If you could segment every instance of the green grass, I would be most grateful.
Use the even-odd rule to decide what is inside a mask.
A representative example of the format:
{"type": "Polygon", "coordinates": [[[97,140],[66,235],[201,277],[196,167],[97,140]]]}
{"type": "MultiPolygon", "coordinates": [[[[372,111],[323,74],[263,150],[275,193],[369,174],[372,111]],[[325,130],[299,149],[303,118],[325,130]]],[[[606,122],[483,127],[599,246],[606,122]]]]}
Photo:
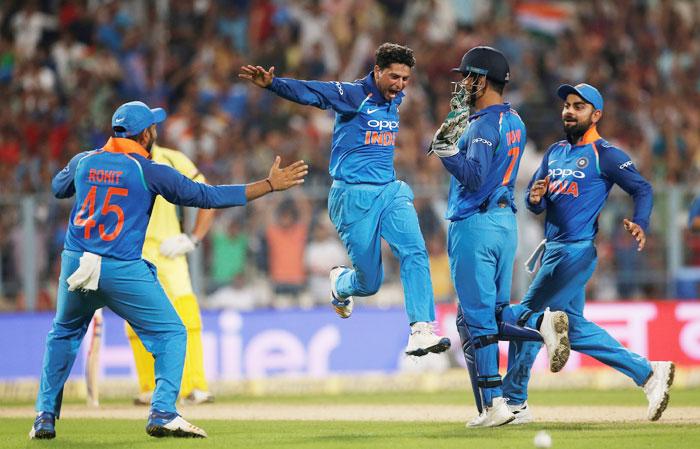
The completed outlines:
{"type": "Polygon", "coordinates": [[[647,424],[543,424],[485,429],[468,429],[454,423],[319,422],[283,421],[197,421],[210,433],[210,438],[202,440],[154,439],[145,434],[143,421],[133,420],[68,420],[59,423],[57,440],[31,441],[26,438],[30,424],[24,419],[3,419],[0,423],[0,447],[8,449],[45,447],[78,449],[97,448],[103,449],[118,448],[230,448],[283,449],[302,448],[317,449],[398,448],[471,448],[488,449],[533,448],[533,438],[536,432],[544,428],[551,433],[554,448],[613,448],[617,449],[666,448],[700,448],[700,427],[696,424],[681,425],[647,424]]]}
{"type": "MultiPolygon", "coordinates": [[[[217,403],[244,404],[273,404],[277,403],[286,405],[303,404],[385,404],[389,405],[404,404],[442,404],[451,405],[472,404],[471,392],[462,391],[443,391],[431,393],[421,392],[387,392],[360,394],[280,396],[217,396],[217,403]]],[[[535,390],[530,392],[529,402],[536,405],[603,405],[642,406],[646,405],[646,399],[641,389],[599,390],[535,390]]],[[[688,389],[680,389],[672,388],[671,393],[671,403],[676,406],[700,406],[700,388],[688,389]]],[[[132,403],[129,399],[101,399],[102,405],[124,405],[132,403]]],[[[2,407],[26,406],[33,405],[33,401],[3,402],[2,407]]],[[[83,399],[68,399],[63,404],[85,404],[83,399]]]]}
{"type": "MultiPolygon", "coordinates": [[[[211,438],[203,440],[154,439],[146,435],[144,420],[64,419],[57,423],[58,438],[50,441],[31,441],[26,437],[32,422],[28,419],[0,418],[0,449],[51,447],[57,449],[110,448],[233,448],[280,449],[307,448],[311,449],[420,448],[489,449],[534,448],[533,439],[536,432],[544,428],[552,435],[554,448],[613,448],[617,449],[666,448],[700,448],[700,425],[696,423],[683,424],[647,423],[582,424],[562,423],[538,423],[525,426],[510,426],[494,429],[466,429],[461,423],[407,422],[352,422],[195,420],[196,424],[207,430],[211,438]]],[[[241,397],[217,398],[219,403],[242,404],[368,404],[404,404],[411,408],[423,404],[468,405],[468,398],[465,391],[431,393],[389,393],[330,396],[241,397]]],[[[529,401],[540,408],[549,405],[617,405],[644,406],[646,401],[639,390],[596,391],[592,390],[561,391],[534,391],[529,401]]],[[[700,389],[674,390],[670,406],[700,406],[700,389]]],[[[127,404],[126,400],[113,400],[112,404],[127,404]]]]}

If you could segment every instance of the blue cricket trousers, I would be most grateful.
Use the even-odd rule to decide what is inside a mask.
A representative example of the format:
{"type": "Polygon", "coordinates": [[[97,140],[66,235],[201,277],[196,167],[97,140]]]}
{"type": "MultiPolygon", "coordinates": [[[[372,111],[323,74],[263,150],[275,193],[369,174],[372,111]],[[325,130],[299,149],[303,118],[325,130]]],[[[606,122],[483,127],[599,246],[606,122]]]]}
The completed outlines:
{"type": "MultiPolygon", "coordinates": [[[[523,307],[536,311],[542,311],[549,306],[553,310],[567,312],[569,319],[569,336],[572,349],[591,356],[605,364],[611,366],[634,380],[637,385],[643,385],[651,372],[651,365],[647,359],[628,350],[599,326],[583,317],[585,301],[585,285],[593,274],[597,260],[596,248],[591,240],[571,243],[547,242],[540,267],[522,302],[523,307]]],[[[504,395],[508,398],[509,403],[520,404],[527,400],[527,387],[530,376],[530,370],[542,343],[536,342],[511,341],[510,345],[508,370],[504,380],[504,395]]],[[[528,319],[528,324],[534,327],[534,316],[528,319]]]]}
{"type": "Polygon", "coordinates": [[[450,222],[448,233],[448,252],[452,277],[469,335],[473,343],[479,388],[485,405],[491,406],[493,398],[502,396],[501,379],[498,369],[498,327],[496,317],[496,307],[509,305],[511,291],[513,266],[517,244],[517,225],[514,213],[510,207],[504,208],[494,207],[486,211],[474,214],[462,220],[450,222]]]}
{"type": "Polygon", "coordinates": [[[146,348],[155,358],[156,387],[153,395],[152,408],[169,412],[176,412],[176,401],[180,387],[186,348],[186,330],[158,281],[155,266],[144,260],[124,261],[103,257],[98,290],[86,293],[77,291],[69,292],[66,280],[79,266],[80,252],[64,250],[62,254],[62,264],[57,297],[57,311],[47,338],[36,410],[50,412],[59,416],[64,385],[68,377],[83,338],[95,311],[105,305],[129,323],[140,338],[146,348]]]}
{"type": "Polygon", "coordinates": [[[370,296],[378,291],[383,280],[383,272],[381,256],[381,237],[387,242],[400,263],[400,274],[404,292],[406,310],[410,323],[421,321],[431,322],[435,319],[434,300],[430,276],[428,255],[413,203],[414,195],[406,183],[397,180],[383,185],[365,184],[351,184],[335,180],[329,193],[328,204],[329,216],[348,252],[353,268],[342,273],[337,280],[336,289],[341,296],[370,296]]]}

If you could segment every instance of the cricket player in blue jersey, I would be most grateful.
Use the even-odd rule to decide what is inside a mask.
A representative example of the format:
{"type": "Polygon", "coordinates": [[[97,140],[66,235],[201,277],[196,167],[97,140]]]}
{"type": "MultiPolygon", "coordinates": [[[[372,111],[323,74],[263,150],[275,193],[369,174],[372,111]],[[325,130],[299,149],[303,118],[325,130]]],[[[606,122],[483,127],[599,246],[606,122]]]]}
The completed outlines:
{"type": "Polygon", "coordinates": [[[29,438],[49,439],[55,437],[55,421],[60,413],[63,390],[81,342],[95,311],[105,305],[129,323],[154,358],[156,384],[146,430],[151,436],[206,437],[207,433],[183,419],[177,412],[175,404],[180,387],[186,348],[186,329],[157,279],[155,266],[142,258],[142,249],[152,207],[157,194],[174,204],[208,209],[241,206],[274,190],[285,190],[302,182],[308,168],[302,160],[280,170],[280,157],[276,158],[268,178],[250,184],[211,186],[193,181],[169,166],[152,162],[149,152],[157,136],[156,125],[167,117],[162,108],[151,109],[138,100],[120,106],[111,118],[115,135],[102,148],[79,153],[52,180],[52,191],[57,198],[76,197],[66,234],[57,297],[57,311],[47,339],[36,409],[38,413],[29,438]]]}
{"type": "MultiPolygon", "coordinates": [[[[585,287],[595,268],[597,258],[594,239],[598,229],[597,219],[613,186],[617,184],[634,199],[634,215],[632,219],[624,219],[622,226],[638,241],[638,251],[643,250],[653,202],[652,187],[639,173],[628,155],[598,135],[597,126],[603,114],[604,100],[596,87],[583,83],[575,86],[564,84],[558,88],[557,94],[564,101],[562,117],[566,139],[552,144],[543,157],[542,163],[529,184],[526,200],[528,209],[537,214],[545,212],[545,240],[536,253],[541,251],[541,266],[522,302],[523,306],[536,311],[546,308],[565,311],[570,319],[569,334],[571,349],[587,354],[625,374],[645,391],[648,401],[648,419],[654,421],[659,419],[667,405],[674,374],[673,362],[651,362],[627,349],[600,327],[584,317],[585,287]]],[[[511,342],[508,371],[504,379],[504,393],[511,409],[517,416],[516,424],[533,420],[527,405],[527,387],[531,368],[541,344],[534,342],[511,342]]],[[[521,316],[521,320],[532,323],[532,317],[521,316]]]]}
{"type": "MultiPolygon", "coordinates": [[[[491,427],[503,425],[515,419],[515,415],[509,410],[501,389],[502,382],[498,367],[499,320],[518,324],[513,318],[515,314],[509,307],[513,265],[517,244],[517,229],[513,196],[518,167],[526,141],[526,126],[509,104],[503,102],[503,91],[511,76],[507,60],[501,52],[491,47],[479,46],[468,51],[455,71],[462,74],[463,80],[456,85],[456,109],[451,112],[434,137],[431,148],[452,176],[446,217],[450,222],[448,234],[448,252],[453,280],[459,300],[458,325],[473,385],[477,388],[476,400],[480,415],[468,424],[472,427],[491,427]]],[[[534,314],[535,324],[550,351],[551,371],[559,371],[568,360],[567,318],[565,312],[546,312],[534,314]]]]}
{"type": "Polygon", "coordinates": [[[700,232],[700,195],[694,199],[694,200],[690,208],[688,220],[688,228],[693,232],[700,232]]]}
{"type": "Polygon", "coordinates": [[[383,270],[380,250],[382,237],[400,261],[400,271],[405,297],[405,305],[411,329],[405,354],[417,356],[446,351],[450,345],[449,339],[435,334],[431,323],[435,320],[434,303],[427,251],[413,203],[413,194],[409,186],[396,178],[393,162],[395,145],[399,129],[399,108],[415,62],[413,51],[401,45],[386,43],[376,49],[374,69],[364,78],[353,82],[306,81],[274,76],[274,66],[267,70],[262,67],[249,65],[242,67],[239,76],[286,99],[297,103],[335,111],[335,117],[329,170],[333,181],[328,200],[329,215],[348,252],[353,267],[334,267],[330,273],[332,306],[341,318],[347,318],[352,314],[354,296],[370,296],[377,292],[383,280],[383,270]]]}

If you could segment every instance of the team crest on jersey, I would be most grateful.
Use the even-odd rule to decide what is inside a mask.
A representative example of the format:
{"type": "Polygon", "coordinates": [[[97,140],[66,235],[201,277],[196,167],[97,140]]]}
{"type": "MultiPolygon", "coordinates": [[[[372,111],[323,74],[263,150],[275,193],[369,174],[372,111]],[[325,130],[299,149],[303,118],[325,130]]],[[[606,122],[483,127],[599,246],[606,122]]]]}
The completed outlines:
{"type": "Polygon", "coordinates": [[[585,157],[581,157],[576,161],[576,165],[579,169],[583,169],[587,167],[589,163],[588,159],[585,157]]]}

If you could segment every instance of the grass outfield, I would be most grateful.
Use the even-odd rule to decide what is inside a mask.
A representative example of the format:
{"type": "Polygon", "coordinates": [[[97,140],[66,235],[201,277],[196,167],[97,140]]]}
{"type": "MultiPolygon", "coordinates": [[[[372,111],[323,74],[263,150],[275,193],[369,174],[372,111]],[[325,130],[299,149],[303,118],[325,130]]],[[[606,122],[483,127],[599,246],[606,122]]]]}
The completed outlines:
{"type": "MultiPolygon", "coordinates": [[[[32,422],[29,416],[25,418],[0,417],[0,448],[123,448],[183,447],[222,448],[317,448],[330,449],[353,448],[484,448],[532,448],[535,432],[545,429],[551,434],[554,448],[674,448],[700,448],[700,422],[664,423],[633,422],[569,423],[539,422],[523,426],[507,426],[495,429],[466,429],[461,422],[312,421],[262,421],[215,419],[191,420],[208,431],[210,438],[203,440],[154,439],[145,434],[145,419],[120,419],[66,418],[57,422],[58,439],[47,441],[29,441],[27,435],[32,422]]],[[[415,410],[425,406],[443,405],[450,407],[462,405],[471,409],[464,391],[432,393],[385,393],[366,395],[262,397],[217,398],[228,406],[261,405],[367,405],[368,410],[377,405],[405,405],[415,410]]],[[[577,391],[534,391],[529,399],[534,413],[549,406],[574,406],[583,405],[599,407],[602,414],[607,406],[628,406],[637,409],[645,405],[644,395],[638,390],[606,391],[581,390],[577,391]]],[[[669,407],[700,407],[700,389],[678,390],[673,389],[669,407]]],[[[105,403],[103,409],[127,406],[125,400],[105,403]]],[[[8,407],[3,403],[0,412],[28,405],[18,403],[8,407]]],[[[197,407],[198,412],[213,408],[205,405],[197,407]]]]}
{"type": "MultiPolygon", "coordinates": [[[[327,395],[314,394],[310,395],[258,396],[216,396],[216,403],[239,404],[283,404],[287,405],[302,404],[407,404],[458,405],[473,406],[472,393],[465,390],[453,391],[423,392],[386,392],[327,395]]],[[[530,392],[529,404],[536,406],[559,405],[646,406],[645,394],[638,388],[631,389],[601,390],[588,389],[570,390],[534,390],[530,392]]],[[[671,406],[700,406],[700,388],[681,389],[671,388],[671,406]]],[[[3,400],[0,408],[8,408],[33,405],[31,401],[3,400]]],[[[102,406],[130,404],[130,399],[102,399],[102,406]]],[[[84,400],[68,399],[63,404],[84,404],[84,400]]]]}
{"type": "Polygon", "coordinates": [[[146,435],[143,421],[131,420],[87,420],[59,422],[57,440],[31,441],[26,438],[29,427],[27,420],[13,418],[1,420],[0,445],[4,449],[41,447],[62,448],[171,448],[255,448],[259,449],[306,448],[317,449],[406,448],[468,448],[491,449],[533,448],[533,437],[538,430],[545,429],[551,434],[554,448],[613,448],[617,449],[664,448],[700,448],[700,429],[699,425],[629,424],[569,424],[510,426],[493,429],[467,429],[460,425],[440,423],[352,422],[242,421],[230,422],[218,420],[197,422],[211,435],[207,440],[154,439],[146,435]]]}

